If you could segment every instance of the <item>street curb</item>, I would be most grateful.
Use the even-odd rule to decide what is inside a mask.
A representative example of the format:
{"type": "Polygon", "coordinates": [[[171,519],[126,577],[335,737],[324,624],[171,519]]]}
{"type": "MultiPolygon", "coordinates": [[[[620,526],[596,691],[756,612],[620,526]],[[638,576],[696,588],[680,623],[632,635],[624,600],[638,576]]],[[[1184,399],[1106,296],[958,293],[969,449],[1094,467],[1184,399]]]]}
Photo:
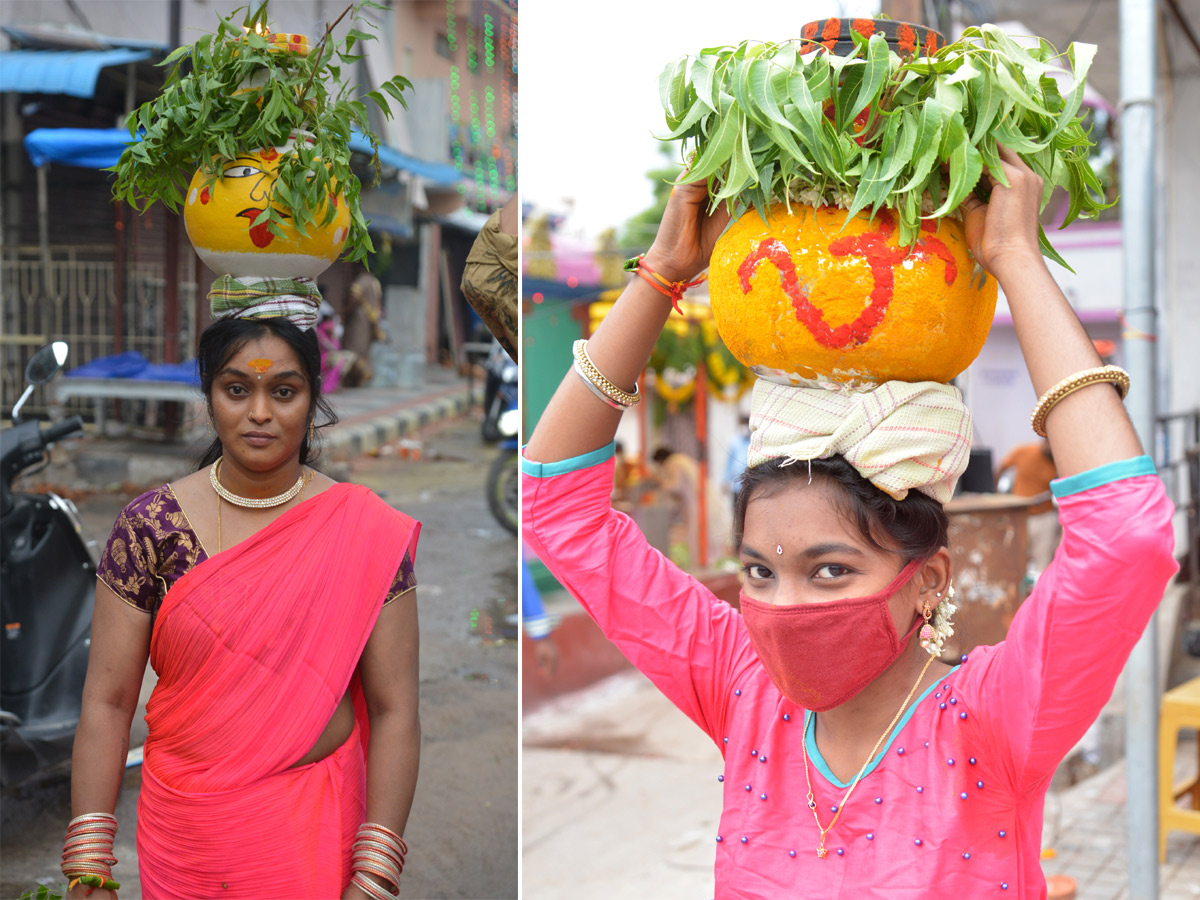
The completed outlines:
{"type": "Polygon", "coordinates": [[[453,388],[442,395],[431,399],[421,398],[379,413],[372,413],[367,421],[339,423],[324,440],[324,450],[333,461],[346,460],[362,454],[377,452],[381,446],[404,437],[433,422],[464,414],[470,407],[470,395],[467,386],[453,388]]]}

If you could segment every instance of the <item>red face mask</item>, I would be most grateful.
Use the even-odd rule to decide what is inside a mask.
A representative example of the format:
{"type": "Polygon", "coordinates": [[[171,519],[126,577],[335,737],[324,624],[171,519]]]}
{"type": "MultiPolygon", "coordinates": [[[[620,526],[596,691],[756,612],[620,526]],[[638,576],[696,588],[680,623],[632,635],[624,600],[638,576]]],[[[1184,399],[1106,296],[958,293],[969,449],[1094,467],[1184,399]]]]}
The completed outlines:
{"type": "Polygon", "coordinates": [[[741,591],[741,612],[753,646],[771,678],[782,694],[800,707],[818,712],[830,710],[855,696],[899,657],[923,619],[918,618],[903,638],[899,638],[888,605],[889,599],[906,585],[925,560],[913,560],[881,591],[868,597],[844,599],[830,602],[779,606],[752,599],[741,591]]]}

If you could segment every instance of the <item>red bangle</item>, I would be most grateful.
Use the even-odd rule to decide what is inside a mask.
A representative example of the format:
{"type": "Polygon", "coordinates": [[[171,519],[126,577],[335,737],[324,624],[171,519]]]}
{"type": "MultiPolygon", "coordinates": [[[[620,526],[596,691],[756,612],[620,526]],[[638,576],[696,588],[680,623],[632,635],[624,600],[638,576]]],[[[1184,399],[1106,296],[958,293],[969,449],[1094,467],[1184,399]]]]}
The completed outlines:
{"type": "Polygon", "coordinates": [[[634,271],[659,292],[671,299],[674,311],[682,315],[679,303],[686,289],[701,284],[705,279],[704,274],[694,281],[686,282],[671,282],[653,270],[644,263],[644,253],[627,261],[624,267],[627,271],[634,271]]]}

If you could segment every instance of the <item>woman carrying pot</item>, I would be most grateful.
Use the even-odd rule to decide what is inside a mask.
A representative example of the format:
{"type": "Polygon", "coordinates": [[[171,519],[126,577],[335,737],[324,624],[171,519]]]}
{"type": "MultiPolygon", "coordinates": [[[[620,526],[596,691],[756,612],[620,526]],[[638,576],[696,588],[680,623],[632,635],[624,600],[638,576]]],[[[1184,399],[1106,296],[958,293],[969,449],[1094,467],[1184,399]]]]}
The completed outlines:
{"type": "Polygon", "coordinates": [[[148,727],[137,823],[138,863],[144,897],[394,897],[406,850],[402,836],[414,794],[420,746],[418,711],[418,626],[413,560],[420,526],[359,485],[338,484],[313,469],[316,418],[333,416],[321,395],[320,354],[313,330],[319,297],[276,291],[221,290],[220,281],[212,295],[215,321],[200,337],[198,366],[215,436],[195,473],[136,498],[120,515],[99,566],[90,661],[74,752],[72,813],[62,865],[74,896],[113,896],[76,879],[95,875],[111,886],[113,818],[130,732],[147,658],[159,677],[145,713],[148,727]]]}
{"type": "MultiPolygon", "coordinates": [[[[1174,570],[1171,506],[1111,383],[1100,382],[1046,397],[1041,413],[1061,476],[1054,484],[1064,528],[1063,544],[999,645],[977,648],[954,667],[938,660],[954,606],[944,502],[965,465],[971,432],[968,413],[953,389],[879,405],[882,416],[864,424],[852,443],[817,453],[807,449],[821,419],[793,392],[786,402],[763,381],[755,391],[749,464],[738,502],[734,538],[745,574],[740,614],[648,547],[632,521],[610,509],[612,434],[672,305],[667,298],[703,270],[727,218],[722,210],[707,215],[708,197],[703,183],[676,187],[643,267],[671,290],[635,277],[591,339],[577,347],[575,371],[568,373],[528,443],[523,463],[526,540],[637,667],[710,736],[724,755],[723,810],[716,840],[716,897],[791,897],[800,885],[810,897],[1045,896],[1039,857],[1044,796],[1056,766],[1096,717],[1174,570]],[[905,491],[857,451],[874,438],[906,442],[905,491]]],[[[1001,150],[1007,188],[993,175],[991,201],[969,200],[962,210],[972,254],[1004,287],[1033,384],[1040,395],[1101,361],[1043,262],[1037,242],[1041,181],[1012,152],[1001,150]]],[[[899,396],[907,386],[889,381],[877,390],[899,396]]]]}

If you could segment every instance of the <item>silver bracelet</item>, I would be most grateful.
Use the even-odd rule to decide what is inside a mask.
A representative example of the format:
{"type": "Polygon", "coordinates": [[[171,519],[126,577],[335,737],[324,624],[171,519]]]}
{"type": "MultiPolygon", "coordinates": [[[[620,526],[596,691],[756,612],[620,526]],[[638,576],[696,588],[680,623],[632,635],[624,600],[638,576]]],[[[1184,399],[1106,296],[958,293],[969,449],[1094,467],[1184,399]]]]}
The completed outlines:
{"type": "Polygon", "coordinates": [[[374,900],[393,900],[397,895],[386,891],[383,887],[359,871],[355,871],[351,878],[351,883],[357,886],[365,893],[374,900]]]}
{"type": "Polygon", "coordinates": [[[579,361],[577,360],[573,362],[573,368],[576,373],[581,379],[587,388],[598,398],[614,409],[624,412],[629,407],[614,400],[598,387],[591,380],[583,370],[579,361]]]}

